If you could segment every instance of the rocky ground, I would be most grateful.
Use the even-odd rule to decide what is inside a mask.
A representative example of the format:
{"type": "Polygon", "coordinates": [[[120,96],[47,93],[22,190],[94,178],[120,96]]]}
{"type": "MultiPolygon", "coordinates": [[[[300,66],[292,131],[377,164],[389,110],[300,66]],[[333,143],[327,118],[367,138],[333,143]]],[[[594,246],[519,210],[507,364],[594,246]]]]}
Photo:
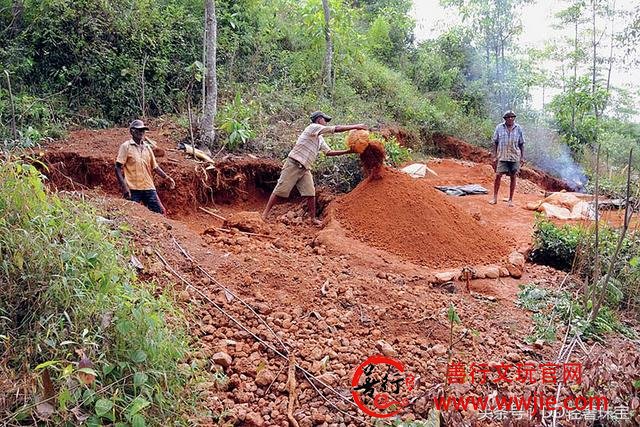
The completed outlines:
{"type": "MultiPolygon", "coordinates": [[[[159,163],[179,184],[172,193],[162,183],[158,190],[170,214],[165,218],[119,197],[112,166],[117,147],[127,136],[125,128],[98,132],[81,131],[48,148],[44,155],[51,168],[52,189],[81,192],[99,205],[107,219],[129,223],[137,257],[144,266],[141,276],[158,282],[159,290],[173,288],[187,316],[195,353],[185,363],[201,363],[212,375],[201,387],[202,403],[210,411],[195,421],[199,425],[243,425],[272,426],[289,425],[287,414],[291,392],[288,382],[288,356],[296,356],[297,400],[291,413],[301,426],[361,426],[377,422],[353,404],[351,382],[357,367],[372,355],[380,353],[399,361],[418,378],[413,389],[399,392],[411,402],[398,415],[405,419],[433,419],[433,398],[444,392],[485,394],[543,390],[553,394],[549,385],[446,385],[447,365],[453,361],[467,365],[554,361],[563,343],[528,345],[522,339],[532,331],[531,313],[515,305],[519,285],[533,282],[543,287],[555,287],[565,275],[547,267],[522,263],[532,239],[534,213],[523,208],[525,202],[539,200],[546,191],[530,180],[519,180],[515,207],[488,205],[488,196],[451,197],[442,195],[450,206],[478,224],[507,236],[504,251],[477,259],[472,269],[485,273],[471,275],[468,290],[461,263],[447,269],[446,259],[431,264],[359,238],[358,231],[341,218],[341,200],[323,196],[324,225],[321,229],[307,223],[299,200],[277,206],[267,224],[256,218],[278,173],[278,162],[247,158],[223,160],[215,174],[175,149],[174,129],[166,128],[151,134],[162,151],[159,163]],[[448,313],[453,304],[460,321],[451,328],[448,313]],[[498,274],[486,274],[489,267],[495,268],[498,274]]],[[[605,391],[622,394],[631,377],[637,376],[637,343],[614,341],[617,349],[588,342],[589,348],[603,360],[616,360],[609,379],[594,365],[584,365],[593,371],[591,386],[608,384],[605,391]]],[[[477,183],[491,189],[492,171],[486,164],[450,159],[435,159],[428,164],[439,176],[426,176],[428,185],[477,183]]],[[[452,425],[488,425],[476,412],[441,414],[452,425]]],[[[412,235],[396,229],[387,236],[411,239],[412,235]]],[[[511,425],[535,425],[540,421],[510,421],[511,425]]]]}

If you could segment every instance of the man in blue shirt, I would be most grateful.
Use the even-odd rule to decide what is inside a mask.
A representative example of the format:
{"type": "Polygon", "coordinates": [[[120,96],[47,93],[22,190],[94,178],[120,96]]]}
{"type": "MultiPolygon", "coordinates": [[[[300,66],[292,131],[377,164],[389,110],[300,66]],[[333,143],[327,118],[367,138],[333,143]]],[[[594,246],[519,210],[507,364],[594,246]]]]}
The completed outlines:
{"type": "Polygon", "coordinates": [[[507,174],[510,176],[510,189],[508,201],[509,206],[513,206],[513,197],[516,186],[516,175],[520,168],[525,163],[524,154],[524,137],[522,129],[519,125],[515,123],[516,114],[511,110],[505,112],[503,116],[504,122],[497,126],[492,138],[493,144],[493,166],[496,173],[494,184],[494,192],[493,199],[488,203],[496,204],[500,187],[502,175],[507,174]]]}

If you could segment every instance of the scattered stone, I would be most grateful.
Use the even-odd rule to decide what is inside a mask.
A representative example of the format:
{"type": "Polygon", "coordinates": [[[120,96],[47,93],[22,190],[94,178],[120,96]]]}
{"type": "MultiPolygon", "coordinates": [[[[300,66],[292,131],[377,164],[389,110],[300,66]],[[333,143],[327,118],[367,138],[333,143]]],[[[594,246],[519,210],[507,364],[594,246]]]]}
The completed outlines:
{"type": "Polygon", "coordinates": [[[211,358],[212,361],[226,369],[227,368],[231,365],[232,361],[232,359],[230,355],[225,352],[219,352],[214,354],[211,358]]]}
{"type": "Polygon", "coordinates": [[[447,353],[447,348],[442,344],[435,344],[431,349],[431,351],[434,355],[439,356],[443,355],[447,353]]]}
{"type": "Polygon", "coordinates": [[[510,264],[516,267],[520,267],[520,268],[524,267],[525,263],[525,256],[520,253],[516,251],[515,251],[510,254],[508,259],[510,264]]]}
{"type": "Polygon", "coordinates": [[[506,355],[507,360],[511,361],[512,362],[519,362],[521,359],[520,355],[514,352],[511,352],[506,355]]]}
{"type": "Polygon", "coordinates": [[[275,376],[272,372],[267,369],[262,369],[256,376],[255,381],[256,385],[261,386],[267,387],[268,386],[275,380],[275,376]]]}
{"type": "Polygon", "coordinates": [[[376,347],[384,356],[391,357],[395,357],[397,354],[396,350],[389,344],[383,340],[380,340],[376,342],[376,347]]]}
{"type": "Polygon", "coordinates": [[[191,299],[191,297],[188,291],[186,290],[182,290],[179,294],[179,300],[182,302],[189,302],[191,299]]]}
{"type": "Polygon", "coordinates": [[[450,271],[448,272],[443,272],[435,274],[436,282],[436,283],[441,284],[451,281],[457,276],[458,276],[460,272],[454,271],[450,271]]]}
{"type": "Polygon", "coordinates": [[[522,267],[515,266],[511,264],[507,266],[507,269],[511,277],[518,279],[522,277],[523,272],[522,267]]]}
{"type": "Polygon", "coordinates": [[[229,228],[235,228],[242,231],[257,233],[263,233],[267,227],[259,212],[249,212],[245,211],[241,212],[235,213],[226,219],[224,223],[224,227],[229,228]]]}
{"type": "Polygon", "coordinates": [[[244,419],[246,425],[254,427],[261,427],[265,425],[265,422],[263,418],[259,413],[254,412],[250,412],[248,413],[247,413],[244,419]]]}
{"type": "Polygon", "coordinates": [[[492,279],[496,279],[500,277],[499,267],[495,266],[488,266],[485,271],[486,277],[487,278],[492,279]]]}
{"type": "Polygon", "coordinates": [[[207,325],[203,325],[201,329],[203,335],[214,335],[216,332],[216,328],[213,326],[209,324],[205,324],[207,325]]]}

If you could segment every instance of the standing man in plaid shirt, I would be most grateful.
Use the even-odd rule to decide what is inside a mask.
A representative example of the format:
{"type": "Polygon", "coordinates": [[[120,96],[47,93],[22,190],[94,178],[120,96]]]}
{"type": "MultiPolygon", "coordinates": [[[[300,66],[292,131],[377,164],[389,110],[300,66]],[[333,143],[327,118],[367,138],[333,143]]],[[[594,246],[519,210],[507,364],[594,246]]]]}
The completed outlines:
{"type": "Polygon", "coordinates": [[[363,124],[328,126],[327,124],[333,118],[320,111],[316,111],[311,114],[310,118],[311,122],[299,136],[296,143],[286,159],[278,181],[268,201],[262,216],[264,220],[278,198],[283,199],[287,198],[295,185],[301,196],[307,200],[308,212],[314,224],[319,225],[322,223],[316,218],[315,189],[312,175],[310,170],[319,152],[323,152],[328,156],[337,156],[351,153],[351,150],[332,150],[325,142],[323,136],[352,130],[368,130],[367,126],[363,124]]]}
{"type": "Polygon", "coordinates": [[[520,168],[525,163],[524,154],[524,137],[522,128],[515,122],[516,114],[511,110],[505,112],[503,116],[504,122],[497,126],[493,135],[492,140],[494,145],[493,150],[493,166],[495,171],[494,192],[493,199],[488,203],[496,204],[500,187],[502,175],[507,174],[510,176],[510,189],[508,201],[509,206],[513,206],[513,197],[516,186],[516,175],[520,168]]]}

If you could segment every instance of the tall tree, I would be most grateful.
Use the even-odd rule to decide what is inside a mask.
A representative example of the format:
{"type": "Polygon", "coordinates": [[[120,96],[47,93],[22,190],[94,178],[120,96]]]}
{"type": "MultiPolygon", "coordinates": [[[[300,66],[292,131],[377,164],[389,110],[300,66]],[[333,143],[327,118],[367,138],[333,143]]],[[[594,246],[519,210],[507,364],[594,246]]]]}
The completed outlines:
{"type": "Polygon", "coordinates": [[[333,69],[332,65],[333,59],[333,44],[330,26],[330,10],[328,0],[322,0],[324,15],[324,32],[326,47],[324,61],[323,91],[325,95],[329,95],[333,93],[333,69]]]}
{"type": "Polygon", "coordinates": [[[205,99],[200,131],[202,140],[205,145],[211,148],[215,140],[215,129],[214,124],[217,111],[217,90],[216,57],[217,33],[217,24],[215,4],[215,0],[205,0],[205,34],[203,46],[205,53],[205,99]]]}
{"type": "Polygon", "coordinates": [[[441,0],[445,6],[453,6],[457,8],[462,16],[463,20],[473,31],[477,36],[475,43],[484,53],[485,59],[485,66],[484,75],[487,85],[493,94],[493,109],[498,111],[508,108],[515,108],[520,96],[519,88],[514,85],[513,55],[517,42],[517,36],[522,32],[522,26],[520,20],[519,8],[530,0],[441,0]]]}

